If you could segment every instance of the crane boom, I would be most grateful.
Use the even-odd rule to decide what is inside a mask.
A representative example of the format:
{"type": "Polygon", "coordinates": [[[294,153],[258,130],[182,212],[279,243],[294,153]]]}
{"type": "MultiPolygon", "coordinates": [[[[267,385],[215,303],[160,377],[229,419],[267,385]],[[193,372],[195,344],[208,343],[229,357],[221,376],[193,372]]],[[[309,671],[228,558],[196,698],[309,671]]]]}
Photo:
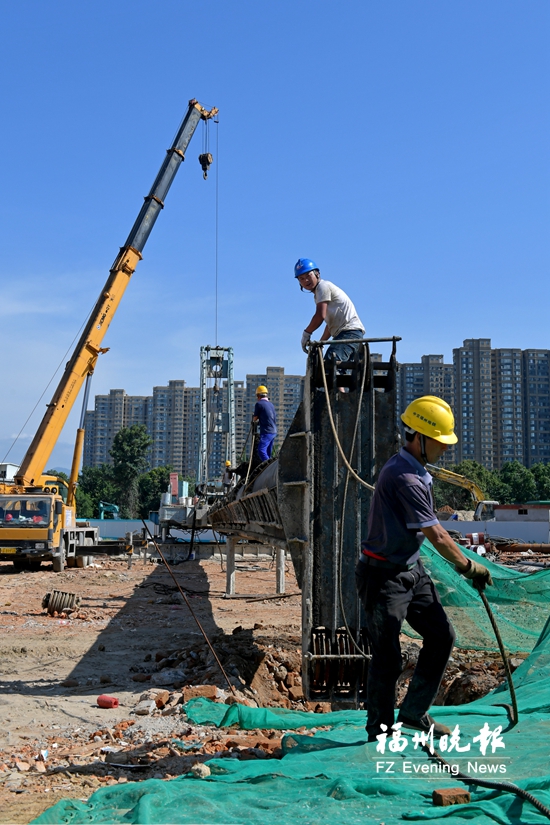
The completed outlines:
{"type": "Polygon", "coordinates": [[[215,116],[218,111],[215,107],[207,111],[194,99],[189,102],[188,110],[144,203],[125,243],[111,267],[110,273],[71,358],[68,362],[51,401],[15,478],[15,484],[22,487],[31,486],[38,482],[87,375],[93,373],[99,354],[106,351],[101,344],[139,260],[144,247],[180,165],[184,159],[184,154],[200,120],[206,120],[215,116]]]}

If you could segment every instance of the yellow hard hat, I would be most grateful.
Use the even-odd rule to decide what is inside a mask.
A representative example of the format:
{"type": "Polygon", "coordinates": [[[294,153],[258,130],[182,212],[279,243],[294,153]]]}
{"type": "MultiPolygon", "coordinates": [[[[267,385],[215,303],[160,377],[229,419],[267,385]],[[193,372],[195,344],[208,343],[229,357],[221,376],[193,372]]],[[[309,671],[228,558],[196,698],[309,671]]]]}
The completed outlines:
{"type": "Polygon", "coordinates": [[[438,397],[428,395],[416,399],[410,403],[400,418],[406,426],[413,430],[440,442],[446,444],[455,444],[459,440],[454,432],[454,417],[451,408],[446,401],[438,397]]]}
{"type": "Polygon", "coordinates": [[[226,459],[225,464],[226,467],[231,465],[231,463],[228,459],[227,461],[226,459]]]}
{"type": "Polygon", "coordinates": [[[268,390],[266,386],[262,385],[261,385],[257,387],[256,391],[256,395],[264,394],[266,395],[268,394],[268,390]]]}

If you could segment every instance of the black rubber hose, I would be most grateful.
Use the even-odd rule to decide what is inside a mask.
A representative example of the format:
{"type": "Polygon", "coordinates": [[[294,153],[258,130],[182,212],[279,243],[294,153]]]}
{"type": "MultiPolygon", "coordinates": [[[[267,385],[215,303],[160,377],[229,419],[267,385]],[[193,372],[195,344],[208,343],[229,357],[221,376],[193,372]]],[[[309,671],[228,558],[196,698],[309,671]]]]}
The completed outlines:
{"type": "Polygon", "coordinates": [[[513,683],[511,671],[500,633],[488,601],[483,590],[476,587],[482,600],[495,634],[503,662],[508,682],[513,710],[511,727],[514,727],[519,722],[519,715],[515,690],[513,683]]]}
{"type": "MultiPolygon", "coordinates": [[[[480,779],[474,778],[467,774],[460,772],[452,775],[456,778],[465,783],[487,788],[492,789],[511,792],[529,802],[550,820],[550,809],[529,792],[511,782],[480,779]]],[[[427,745],[422,745],[423,750],[429,755],[429,757],[450,768],[449,763],[436,753],[432,753],[430,749],[427,745]]]]}

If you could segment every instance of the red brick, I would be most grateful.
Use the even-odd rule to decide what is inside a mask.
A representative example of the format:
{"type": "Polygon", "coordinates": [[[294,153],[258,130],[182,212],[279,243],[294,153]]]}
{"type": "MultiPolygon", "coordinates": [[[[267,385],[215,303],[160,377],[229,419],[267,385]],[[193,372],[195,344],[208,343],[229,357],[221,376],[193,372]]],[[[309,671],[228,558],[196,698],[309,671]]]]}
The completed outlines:
{"type": "Polygon", "coordinates": [[[201,697],[215,700],[217,696],[217,688],[213,685],[201,685],[197,686],[188,686],[183,688],[184,703],[192,699],[201,697]]]}
{"type": "Polygon", "coordinates": [[[289,698],[294,701],[298,701],[304,698],[303,690],[301,686],[294,686],[289,688],[289,698]]]}
{"type": "Polygon", "coordinates": [[[170,694],[168,690],[159,690],[154,697],[155,705],[156,703],[157,708],[164,708],[170,698],[170,694]]]}
{"type": "Polygon", "coordinates": [[[268,739],[264,738],[256,738],[255,742],[254,747],[259,748],[267,752],[271,752],[280,748],[282,740],[281,738],[268,739]]]}
{"type": "Polygon", "coordinates": [[[446,806],[458,804],[466,804],[470,802],[471,798],[470,792],[461,787],[438,789],[433,791],[432,796],[432,801],[435,806],[446,806]]]}

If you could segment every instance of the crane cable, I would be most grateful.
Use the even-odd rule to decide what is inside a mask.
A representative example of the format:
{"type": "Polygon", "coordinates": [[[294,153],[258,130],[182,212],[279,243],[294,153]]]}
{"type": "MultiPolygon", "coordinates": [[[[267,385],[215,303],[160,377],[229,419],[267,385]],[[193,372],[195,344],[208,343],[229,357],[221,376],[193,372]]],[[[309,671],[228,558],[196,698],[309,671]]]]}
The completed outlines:
{"type": "MultiPolygon", "coordinates": [[[[349,627],[346,615],[343,596],[342,579],[343,541],[344,532],[343,528],[345,519],[345,511],[347,499],[347,494],[350,475],[350,468],[348,467],[346,475],[342,500],[342,511],[340,523],[340,533],[338,545],[338,556],[337,573],[338,591],[342,616],[345,628],[349,638],[357,652],[361,655],[363,659],[370,661],[372,657],[363,650],[354,637],[349,627]]],[[[366,346],[364,343],[364,366],[357,405],[357,412],[349,456],[351,461],[354,452],[359,423],[365,383],[368,364],[366,346]]],[[[327,403],[330,408],[330,405],[327,394],[327,403]]]]}
{"type": "Polygon", "coordinates": [[[215,196],[215,343],[217,348],[218,342],[218,256],[218,239],[219,217],[219,116],[214,122],[216,123],[216,157],[215,196]]]}
{"type": "Polygon", "coordinates": [[[372,485],[364,481],[354,470],[346,457],[339,439],[335,425],[330,402],[325,367],[322,353],[319,349],[319,358],[323,382],[327,403],[327,409],[330,423],[334,439],[344,464],[353,477],[362,485],[371,491],[374,492],[375,487],[372,485]]]}
{"type": "Polygon", "coordinates": [[[92,313],[95,306],[95,301],[90,310],[66,351],[40,396],[21,428],[19,432],[15,437],[12,443],[4,457],[1,463],[4,463],[23,432],[27,424],[31,418],[62,365],[67,362],[67,358],[69,354],[73,349],[74,344],[88,321],[92,313]]]}

